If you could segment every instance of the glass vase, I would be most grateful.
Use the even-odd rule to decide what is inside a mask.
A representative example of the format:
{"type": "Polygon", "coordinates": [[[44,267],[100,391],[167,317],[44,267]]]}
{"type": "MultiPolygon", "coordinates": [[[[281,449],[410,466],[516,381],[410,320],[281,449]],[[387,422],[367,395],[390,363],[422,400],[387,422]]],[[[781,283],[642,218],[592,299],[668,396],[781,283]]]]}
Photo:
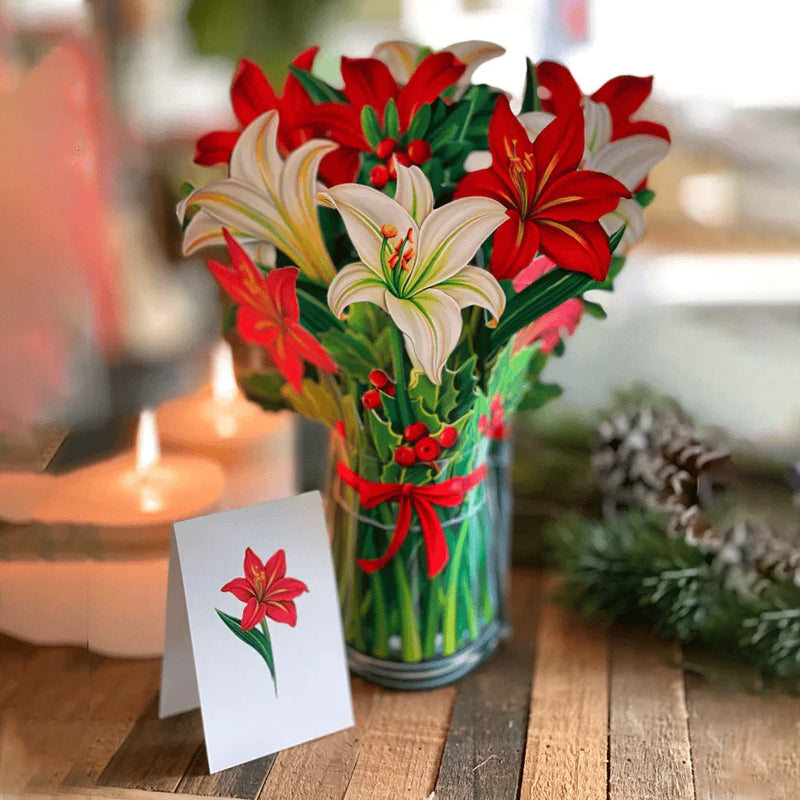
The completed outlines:
{"type": "Polygon", "coordinates": [[[448,684],[470,671],[490,655],[502,637],[501,594],[507,578],[500,573],[508,567],[498,559],[497,533],[490,505],[490,484],[486,477],[487,440],[483,440],[471,452],[438,461],[429,480],[415,489],[441,498],[450,494],[446,504],[432,503],[420,521],[419,507],[409,500],[410,520],[404,542],[386,563],[375,569],[376,559],[385,558],[403,520],[402,489],[393,500],[370,505],[355,485],[360,480],[376,486],[383,464],[370,456],[360,456],[357,475],[346,470],[343,480],[340,455],[345,449],[334,444],[329,485],[328,512],[350,671],[377,684],[399,689],[425,689],[448,684]],[[430,511],[435,514],[446,544],[446,562],[434,576],[430,574],[431,551],[428,540],[432,538],[430,511]],[[465,475],[473,476],[461,499],[446,490],[465,475]]]}
{"type": "Polygon", "coordinates": [[[499,580],[498,609],[498,618],[503,638],[511,636],[510,597],[510,587],[514,501],[512,473],[513,459],[513,441],[509,433],[501,437],[490,437],[487,458],[487,476],[488,498],[493,527],[495,532],[496,556],[499,580]]]}

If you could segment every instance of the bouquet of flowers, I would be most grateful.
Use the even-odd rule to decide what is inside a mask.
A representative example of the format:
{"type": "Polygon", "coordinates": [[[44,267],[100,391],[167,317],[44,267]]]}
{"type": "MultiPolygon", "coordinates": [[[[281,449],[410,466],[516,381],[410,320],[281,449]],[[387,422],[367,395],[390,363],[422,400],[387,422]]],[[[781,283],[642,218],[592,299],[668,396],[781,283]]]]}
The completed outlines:
{"type": "Polygon", "coordinates": [[[552,62],[528,63],[521,112],[516,116],[504,92],[470,80],[475,67],[504,51],[489,42],[463,42],[437,52],[403,42],[385,42],[368,58],[341,58],[341,89],[313,74],[314,48],[296,57],[280,96],[255,64],[242,60],[230,91],[241,130],[209,133],[197,143],[198,164],[228,163],[228,177],[191,190],[178,207],[187,255],[209,245],[227,244],[230,265],[211,260],[208,267],[235,304],[225,319],[245,341],[264,348],[276,370],[247,376],[243,382],[250,397],[269,405],[279,402],[332,427],[336,461],[331,520],[343,618],[353,669],[390,685],[433,685],[461,675],[495,647],[503,576],[485,496],[487,436],[526,398],[534,404],[554,394],[538,378],[550,353],[560,353],[562,336],[573,331],[584,312],[601,315],[600,307],[581,298],[588,289],[610,289],[628,248],[644,233],[642,210],[653,198],[646,177],[670,146],[667,130],[656,123],[630,119],[650,93],[652,80],[621,75],[586,97],[565,67],[552,62]]]}

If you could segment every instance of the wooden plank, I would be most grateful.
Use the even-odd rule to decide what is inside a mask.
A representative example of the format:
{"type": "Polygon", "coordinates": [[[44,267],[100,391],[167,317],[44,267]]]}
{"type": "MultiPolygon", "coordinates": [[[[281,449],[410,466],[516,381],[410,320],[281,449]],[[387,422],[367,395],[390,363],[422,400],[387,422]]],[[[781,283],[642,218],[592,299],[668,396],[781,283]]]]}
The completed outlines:
{"type": "Polygon", "coordinates": [[[257,796],[276,758],[275,754],[251,761],[210,775],[205,743],[198,750],[175,791],[179,794],[190,794],[200,796],[242,798],[249,800],[257,796]]]}
{"type": "Polygon", "coordinates": [[[687,662],[697,667],[700,672],[686,671],[686,691],[697,800],[796,800],[800,795],[800,697],[788,693],[785,687],[760,687],[756,671],[744,664],[727,662],[718,656],[698,649],[688,649],[684,654],[687,662]]]}
{"type": "Polygon", "coordinates": [[[680,648],[676,644],[664,641],[646,629],[619,629],[611,631],[611,666],[609,740],[609,800],[694,800],[694,791],[685,699],[683,674],[679,666],[680,648]]]}
{"type": "Polygon", "coordinates": [[[150,705],[108,764],[98,779],[98,786],[133,788],[157,791],[174,792],[203,740],[201,718],[198,709],[163,720],[157,718],[158,698],[154,697],[150,705]]]}
{"type": "Polygon", "coordinates": [[[608,649],[606,634],[599,626],[581,623],[575,616],[557,604],[546,603],[541,610],[537,640],[536,663],[520,794],[521,800],[607,800],[608,649]]]}
{"type": "Polygon", "coordinates": [[[403,797],[412,800],[423,800],[433,791],[446,736],[455,693],[453,685],[444,688],[423,692],[382,692],[378,697],[364,733],[360,752],[344,800],[398,800],[403,797]]]}
{"type": "Polygon", "coordinates": [[[517,797],[524,753],[533,667],[538,581],[532,573],[515,575],[513,584],[512,621],[514,634],[485,665],[459,682],[451,721],[436,785],[436,800],[492,800],[517,797]]]}
{"type": "Polygon", "coordinates": [[[318,800],[340,800],[344,797],[360,752],[364,731],[370,727],[370,720],[382,691],[377,687],[356,678],[352,682],[355,727],[280,752],[259,796],[260,800],[304,800],[309,797],[318,800]]]}

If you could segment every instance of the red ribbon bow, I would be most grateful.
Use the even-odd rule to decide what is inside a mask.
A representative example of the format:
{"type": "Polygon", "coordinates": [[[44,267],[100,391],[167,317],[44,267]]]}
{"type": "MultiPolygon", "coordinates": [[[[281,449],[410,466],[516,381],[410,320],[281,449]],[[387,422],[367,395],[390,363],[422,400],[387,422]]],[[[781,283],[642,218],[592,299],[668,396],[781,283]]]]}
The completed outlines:
{"type": "Polygon", "coordinates": [[[396,554],[405,540],[410,525],[412,508],[417,513],[426,551],[429,578],[433,578],[443,569],[449,558],[447,540],[434,506],[453,507],[462,503],[466,493],[483,481],[486,474],[486,465],[481,465],[468,475],[455,477],[441,483],[421,486],[410,484],[372,482],[361,478],[340,461],[338,465],[339,477],[358,492],[361,504],[366,510],[386,502],[399,502],[397,520],[392,538],[384,555],[379,558],[358,560],[359,566],[368,573],[375,572],[388,564],[396,554]]]}

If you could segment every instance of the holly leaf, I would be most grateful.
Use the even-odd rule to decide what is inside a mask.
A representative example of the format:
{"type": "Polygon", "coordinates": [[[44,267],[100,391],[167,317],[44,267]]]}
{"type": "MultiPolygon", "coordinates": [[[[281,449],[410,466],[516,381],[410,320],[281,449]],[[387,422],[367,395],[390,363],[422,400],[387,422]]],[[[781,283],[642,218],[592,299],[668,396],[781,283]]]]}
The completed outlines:
{"type": "Polygon", "coordinates": [[[334,392],[309,378],[305,378],[302,383],[301,391],[297,392],[290,384],[284,384],[281,389],[282,396],[292,409],[309,418],[320,421],[332,428],[338,420],[344,419],[344,411],[338,397],[334,392]]]}
{"type": "Polygon", "coordinates": [[[563,393],[563,389],[560,385],[541,382],[537,382],[532,385],[519,405],[519,410],[534,410],[541,407],[551,400],[555,399],[563,393]]]}
{"type": "Polygon", "coordinates": [[[362,383],[368,383],[369,373],[377,367],[378,360],[373,343],[363,334],[345,329],[345,331],[330,331],[319,335],[320,342],[344,373],[362,383]]]}
{"type": "Polygon", "coordinates": [[[287,405],[281,390],[285,382],[283,377],[277,372],[269,373],[253,373],[242,378],[240,382],[247,398],[257,403],[266,410],[273,411],[284,409],[287,405]]]}
{"type": "Polygon", "coordinates": [[[370,410],[367,415],[367,422],[378,459],[384,462],[392,462],[394,459],[394,452],[402,443],[402,437],[393,431],[389,422],[383,419],[377,414],[375,410],[370,410]]]}

